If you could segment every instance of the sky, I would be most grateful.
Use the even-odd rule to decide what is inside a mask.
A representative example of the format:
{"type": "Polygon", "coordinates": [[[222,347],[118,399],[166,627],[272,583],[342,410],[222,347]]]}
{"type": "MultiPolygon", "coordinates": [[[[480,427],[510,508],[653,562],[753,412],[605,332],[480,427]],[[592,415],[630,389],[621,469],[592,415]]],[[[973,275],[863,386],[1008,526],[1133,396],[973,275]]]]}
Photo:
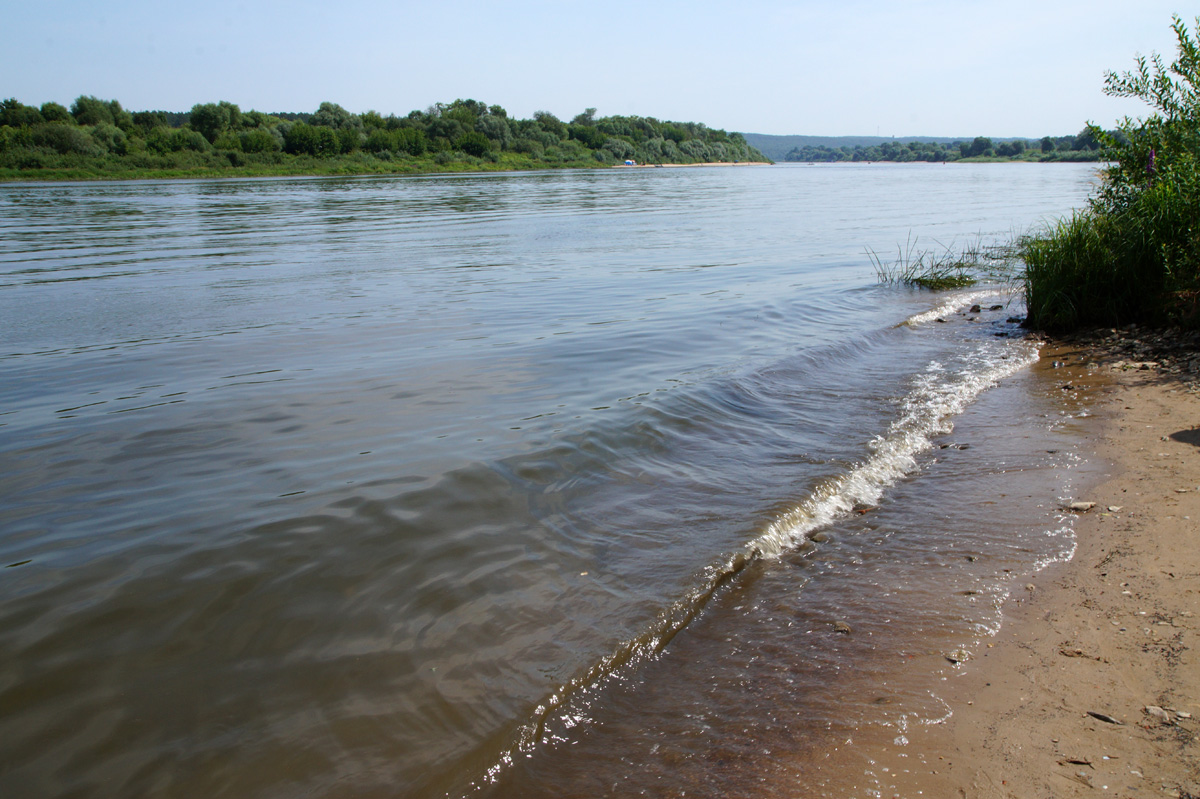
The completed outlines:
{"type": "Polygon", "coordinates": [[[34,106],[51,100],[68,106],[80,94],[118,100],[127,110],[189,110],[195,103],[230,101],[246,111],[313,111],[325,100],[352,110],[399,114],[464,97],[502,106],[514,117],[528,118],[541,109],[567,120],[591,106],[601,115],[635,115],[701,123],[731,131],[771,134],[992,137],[1039,137],[1077,133],[1089,120],[1108,128],[1123,116],[1144,117],[1150,110],[1142,103],[1103,95],[1104,73],[1133,69],[1135,54],[1161,53],[1169,64],[1176,51],[1170,16],[1179,12],[1195,31],[1195,12],[1160,0],[1009,1],[739,0],[639,0],[635,2],[408,0],[210,0],[184,3],[138,0],[46,0],[34,3],[2,0],[6,34],[0,53],[0,94],[34,106]]]}

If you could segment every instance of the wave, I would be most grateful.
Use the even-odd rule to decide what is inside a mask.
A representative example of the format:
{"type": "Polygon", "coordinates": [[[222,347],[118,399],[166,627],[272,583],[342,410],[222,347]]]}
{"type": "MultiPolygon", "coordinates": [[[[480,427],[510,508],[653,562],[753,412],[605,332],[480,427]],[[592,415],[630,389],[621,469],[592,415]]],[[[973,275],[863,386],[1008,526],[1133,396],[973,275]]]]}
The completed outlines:
{"type": "MultiPolygon", "coordinates": [[[[954,429],[952,420],[988,388],[1037,361],[1039,344],[1019,338],[976,342],[950,366],[939,360],[930,361],[912,380],[908,392],[898,400],[896,417],[884,432],[868,443],[870,454],[865,460],[820,482],[809,496],[768,524],[766,528],[737,551],[725,555],[702,569],[684,595],[665,608],[647,628],[542,699],[479,781],[472,784],[475,791],[497,782],[518,756],[528,754],[538,746],[563,741],[569,729],[588,723],[589,698],[645,661],[658,657],[673,639],[701,613],[717,593],[758,561],[776,559],[806,544],[814,533],[854,512],[856,506],[877,504],[888,488],[918,469],[917,456],[933,447],[933,439],[954,429]]],[[[967,306],[998,292],[965,293],[929,312],[909,318],[908,324],[922,324],[954,308],[967,306]]]]}
{"type": "Polygon", "coordinates": [[[941,304],[931,309],[914,315],[901,322],[898,326],[916,327],[936,320],[968,308],[987,299],[1001,299],[1008,303],[1020,294],[1018,289],[1012,289],[992,288],[992,289],[967,292],[956,294],[941,304]]]}

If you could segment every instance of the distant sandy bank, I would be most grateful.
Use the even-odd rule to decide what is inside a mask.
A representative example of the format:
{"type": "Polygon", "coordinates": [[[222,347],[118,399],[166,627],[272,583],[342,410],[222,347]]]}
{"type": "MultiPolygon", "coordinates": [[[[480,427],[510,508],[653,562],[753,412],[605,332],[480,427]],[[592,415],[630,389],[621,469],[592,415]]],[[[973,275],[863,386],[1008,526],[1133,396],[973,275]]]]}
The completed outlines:
{"type": "Polygon", "coordinates": [[[620,169],[665,168],[721,167],[748,166],[755,166],[774,165],[770,162],[703,162],[705,163],[682,164],[632,164],[634,165],[622,164],[614,165],[613,168],[620,169]]]}

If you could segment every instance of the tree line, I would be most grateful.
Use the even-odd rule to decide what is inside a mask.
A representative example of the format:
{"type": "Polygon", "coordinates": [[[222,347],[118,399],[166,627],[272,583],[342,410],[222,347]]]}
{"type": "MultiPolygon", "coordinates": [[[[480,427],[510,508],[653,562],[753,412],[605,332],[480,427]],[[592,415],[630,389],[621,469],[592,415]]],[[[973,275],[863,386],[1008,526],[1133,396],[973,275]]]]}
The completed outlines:
{"type": "MultiPolygon", "coordinates": [[[[1096,161],[1102,159],[1104,146],[1095,129],[1088,127],[1075,136],[1047,137],[1033,141],[1018,139],[996,143],[989,137],[977,137],[970,141],[956,141],[947,143],[914,141],[888,141],[877,145],[833,148],[826,146],[807,146],[794,148],[783,157],[786,162],[871,162],[876,161],[909,162],[915,161],[946,162],[972,158],[979,159],[1004,159],[1038,161],[1096,161]]],[[[1119,131],[1111,131],[1107,135],[1117,137],[1124,135],[1119,131]]]]}
{"type": "Polygon", "coordinates": [[[96,172],[229,170],[390,172],[434,168],[535,168],[539,166],[601,166],[626,162],[678,164],[767,160],[739,134],[711,128],[701,123],[661,121],[650,117],[626,116],[597,117],[592,107],[565,122],[548,111],[537,111],[532,119],[512,119],[504,108],[469,99],[439,104],[401,116],[350,112],[334,102],[323,102],[313,113],[267,113],[243,110],[228,101],[195,104],[189,112],[127,111],[118,101],[80,95],[69,108],[51,101],[35,107],[11,98],[0,102],[0,173],[17,177],[43,170],[96,172]]]}

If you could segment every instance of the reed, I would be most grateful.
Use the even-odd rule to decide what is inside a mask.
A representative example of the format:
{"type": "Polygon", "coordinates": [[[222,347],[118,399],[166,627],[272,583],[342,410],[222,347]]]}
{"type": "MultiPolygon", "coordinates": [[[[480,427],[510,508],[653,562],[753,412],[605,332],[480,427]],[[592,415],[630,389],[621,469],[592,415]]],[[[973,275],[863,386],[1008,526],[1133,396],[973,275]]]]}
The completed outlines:
{"type": "Polygon", "coordinates": [[[910,236],[904,246],[897,245],[897,254],[894,260],[886,261],[876,252],[868,248],[866,252],[880,282],[934,290],[944,290],[967,287],[975,284],[983,277],[996,281],[1011,279],[1013,266],[1019,255],[1019,248],[1013,245],[985,245],[981,236],[961,248],[938,243],[936,249],[921,249],[916,239],[910,236]]]}

